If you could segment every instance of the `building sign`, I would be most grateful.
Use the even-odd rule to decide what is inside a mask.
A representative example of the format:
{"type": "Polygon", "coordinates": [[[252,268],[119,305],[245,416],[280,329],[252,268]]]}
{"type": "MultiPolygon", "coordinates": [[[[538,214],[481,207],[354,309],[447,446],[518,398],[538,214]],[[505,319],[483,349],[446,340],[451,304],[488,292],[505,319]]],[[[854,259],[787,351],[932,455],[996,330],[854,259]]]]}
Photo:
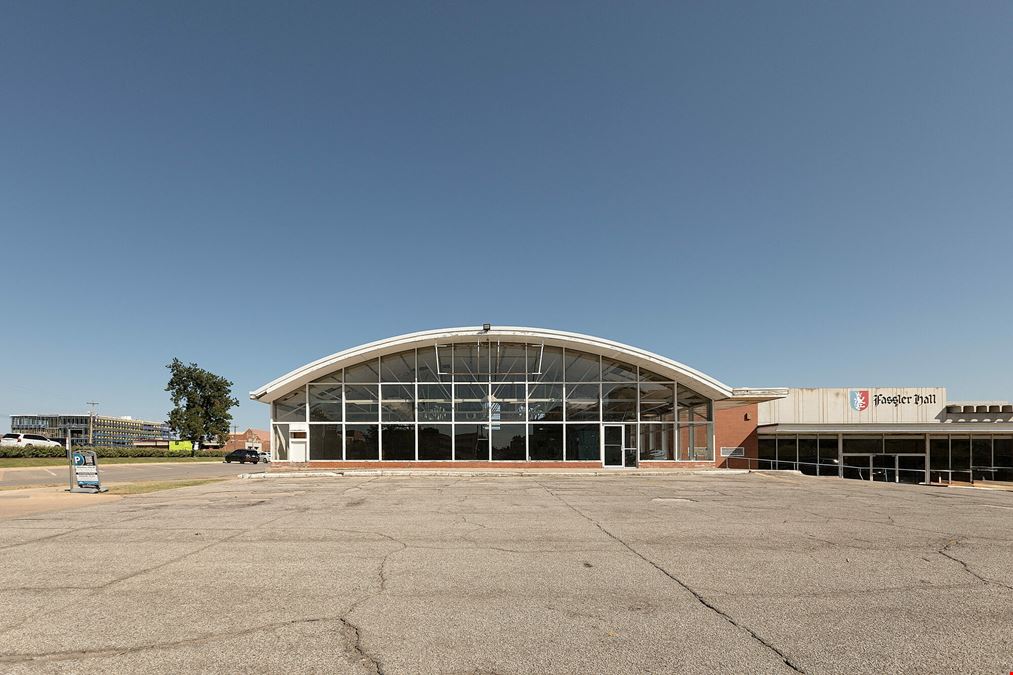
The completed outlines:
{"type": "Polygon", "coordinates": [[[870,387],[866,388],[791,388],[787,397],[760,404],[758,411],[759,425],[780,424],[859,424],[882,423],[937,423],[945,413],[947,397],[945,389],[936,387],[913,387],[905,388],[870,387]]]}
{"type": "Polygon", "coordinates": [[[192,441],[186,440],[169,440],[169,451],[190,451],[193,449],[193,445],[192,441]]]}

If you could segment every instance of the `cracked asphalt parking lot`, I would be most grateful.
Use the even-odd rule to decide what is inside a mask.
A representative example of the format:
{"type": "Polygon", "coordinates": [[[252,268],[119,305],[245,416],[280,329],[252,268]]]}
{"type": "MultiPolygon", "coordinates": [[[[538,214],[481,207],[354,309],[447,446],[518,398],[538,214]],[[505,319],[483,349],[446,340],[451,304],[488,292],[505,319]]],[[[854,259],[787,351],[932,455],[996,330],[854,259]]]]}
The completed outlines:
{"type": "Polygon", "coordinates": [[[0,521],[0,671],[6,672],[425,672],[618,672],[1005,673],[1013,669],[1013,494],[776,475],[368,477],[239,480],[151,494],[71,511],[0,521]]]}

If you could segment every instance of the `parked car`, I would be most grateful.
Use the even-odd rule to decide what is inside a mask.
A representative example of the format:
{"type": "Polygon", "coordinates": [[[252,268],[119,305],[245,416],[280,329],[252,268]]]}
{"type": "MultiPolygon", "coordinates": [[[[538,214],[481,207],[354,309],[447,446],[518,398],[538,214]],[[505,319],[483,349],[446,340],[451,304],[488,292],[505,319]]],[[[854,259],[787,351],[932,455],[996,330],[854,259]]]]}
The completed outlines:
{"type": "Polygon", "coordinates": [[[41,435],[31,434],[7,433],[0,438],[0,446],[9,447],[29,446],[50,447],[62,447],[64,446],[60,443],[41,435]]]}
{"type": "Polygon", "coordinates": [[[255,464],[259,463],[261,460],[260,454],[256,450],[244,449],[237,449],[225,455],[224,462],[229,463],[236,461],[243,463],[249,462],[255,464]]]}
{"type": "Polygon", "coordinates": [[[269,463],[270,461],[270,454],[262,451],[258,451],[259,457],[260,455],[260,460],[265,463],[269,463]]]}

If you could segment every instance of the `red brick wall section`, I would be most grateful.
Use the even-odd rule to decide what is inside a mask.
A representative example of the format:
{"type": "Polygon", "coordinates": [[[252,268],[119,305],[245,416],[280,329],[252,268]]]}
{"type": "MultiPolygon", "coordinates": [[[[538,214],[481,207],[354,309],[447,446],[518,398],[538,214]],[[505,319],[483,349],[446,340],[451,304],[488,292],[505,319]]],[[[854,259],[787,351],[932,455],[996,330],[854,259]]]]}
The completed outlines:
{"type": "Polygon", "coordinates": [[[720,447],[744,447],[746,457],[756,459],[758,450],[757,441],[757,404],[753,404],[731,408],[715,410],[715,466],[726,468],[748,468],[750,463],[740,459],[732,458],[724,458],[720,456],[720,447]]]}

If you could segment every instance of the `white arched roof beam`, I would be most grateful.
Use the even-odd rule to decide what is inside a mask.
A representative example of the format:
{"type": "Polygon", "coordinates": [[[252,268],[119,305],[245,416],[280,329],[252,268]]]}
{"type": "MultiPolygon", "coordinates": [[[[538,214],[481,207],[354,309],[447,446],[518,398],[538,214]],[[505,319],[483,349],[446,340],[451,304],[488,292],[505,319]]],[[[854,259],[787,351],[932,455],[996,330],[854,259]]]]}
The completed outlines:
{"type": "Polygon", "coordinates": [[[297,368],[250,393],[251,399],[269,403],[290,392],[337,369],[353,365],[362,361],[414,348],[486,339],[504,341],[537,343],[574,349],[615,359],[633,365],[637,365],[660,375],[667,376],[709,398],[716,400],[731,398],[740,392],[703,373],[678,362],[650,352],[613,341],[586,335],[555,330],[523,327],[494,327],[487,331],[480,327],[460,327],[416,332],[373,342],[342,351],[297,368]]]}

